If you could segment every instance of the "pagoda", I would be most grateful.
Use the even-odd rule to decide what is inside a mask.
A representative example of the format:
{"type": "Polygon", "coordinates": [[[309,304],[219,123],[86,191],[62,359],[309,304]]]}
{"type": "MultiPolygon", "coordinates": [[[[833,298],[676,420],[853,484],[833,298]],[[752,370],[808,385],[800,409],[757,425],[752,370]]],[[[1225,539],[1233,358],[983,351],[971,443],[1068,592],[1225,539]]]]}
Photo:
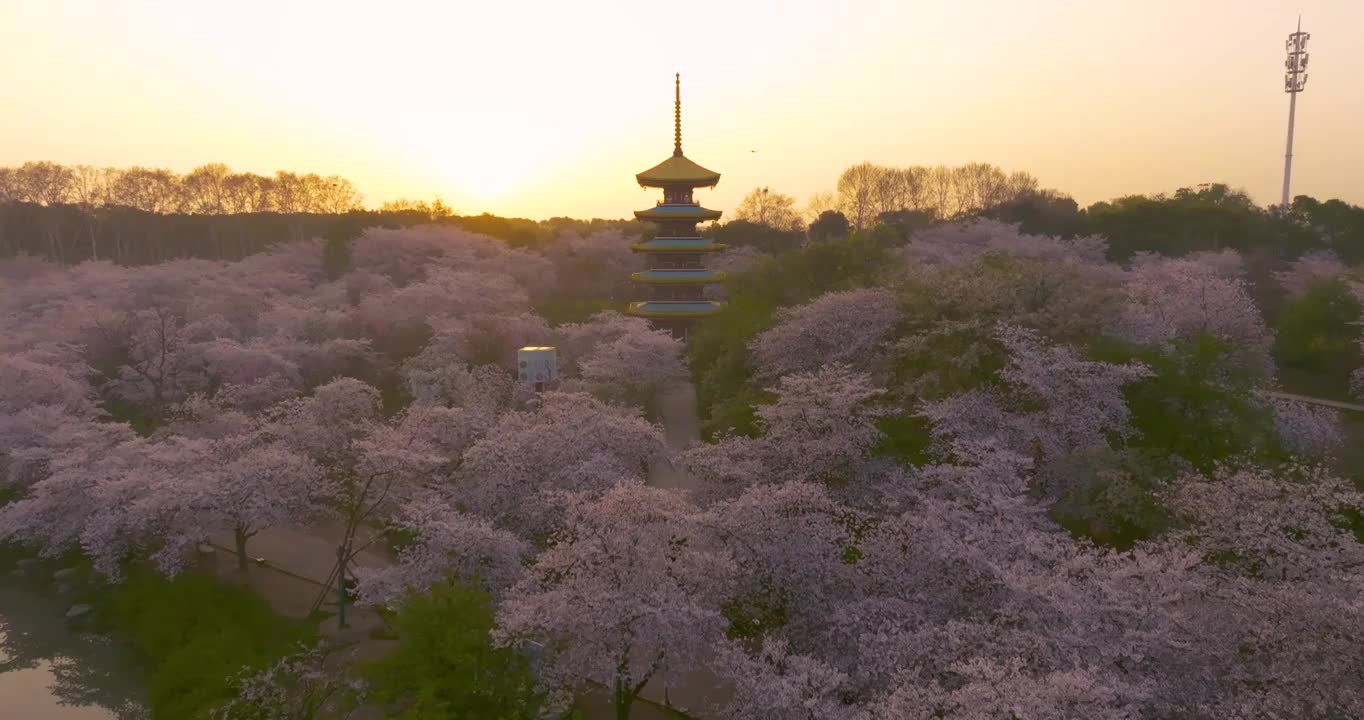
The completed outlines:
{"type": "Polygon", "coordinates": [[[646,255],[649,269],[632,274],[631,279],[643,292],[641,301],[630,304],[627,313],[650,319],[656,327],[669,330],[677,337],[685,339],[692,324],[721,310],[723,304],[704,298],[704,287],[724,280],[724,273],[703,268],[702,254],[725,250],[726,246],[701,237],[696,228],[697,222],[717,220],[722,212],[704,208],[694,201],[693,192],[696,188],[715,187],[721,175],[697,164],[683,155],[681,140],[680,73],[675,82],[675,144],[672,156],[652,168],[636,175],[639,186],[663,189],[663,200],[650,209],[634,212],[636,218],[654,223],[658,229],[656,236],[645,242],[632,245],[632,251],[646,255]]]}

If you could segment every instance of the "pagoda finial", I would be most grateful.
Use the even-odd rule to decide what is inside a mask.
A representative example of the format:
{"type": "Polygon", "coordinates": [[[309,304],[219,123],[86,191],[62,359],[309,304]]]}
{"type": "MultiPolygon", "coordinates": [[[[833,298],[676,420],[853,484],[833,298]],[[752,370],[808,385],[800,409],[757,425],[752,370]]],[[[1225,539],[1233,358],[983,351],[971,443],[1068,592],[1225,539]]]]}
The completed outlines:
{"type": "Polygon", "coordinates": [[[681,131],[680,89],[680,72],[675,75],[675,143],[674,156],[682,156],[681,131]]]}

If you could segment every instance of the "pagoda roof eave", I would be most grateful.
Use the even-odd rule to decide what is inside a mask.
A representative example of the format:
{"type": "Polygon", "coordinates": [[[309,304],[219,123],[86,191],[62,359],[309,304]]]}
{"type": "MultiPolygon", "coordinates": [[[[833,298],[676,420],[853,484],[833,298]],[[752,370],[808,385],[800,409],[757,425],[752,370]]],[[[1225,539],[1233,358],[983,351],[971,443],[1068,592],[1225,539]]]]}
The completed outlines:
{"type": "Polygon", "coordinates": [[[689,301],[683,302],[671,301],[648,301],[632,303],[627,308],[627,315],[651,318],[701,318],[713,315],[721,311],[724,307],[723,303],[711,301],[689,301]]]}
{"type": "Polygon", "coordinates": [[[657,165],[636,175],[637,182],[644,187],[713,187],[718,184],[720,177],[719,173],[706,169],[680,154],[675,154],[657,165]]]}
{"type": "Polygon", "coordinates": [[[632,244],[630,249],[637,252],[654,253],[681,253],[704,252],[719,252],[728,248],[728,244],[715,243],[691,245],[669,244],[656,244],[653,240],[642,243],[632,244]]]}
{"type": "Polygon", "coordinates": [[[663,270],[648,270],[631,274],[630,279],[634,282],[644,284],[707,284],[723,282],[728,275],[722,271],[699,270],[663,270]]]}
{"type": "Polygon", "coordinates": [[[722,216],[722,212],[701,207],[697,205],[676,205],[660,204],[653,208],[634,212],[635,218],[643,220],[672,220],[687,221],[692,220],[696,221],[715,220],[722,216]]]}

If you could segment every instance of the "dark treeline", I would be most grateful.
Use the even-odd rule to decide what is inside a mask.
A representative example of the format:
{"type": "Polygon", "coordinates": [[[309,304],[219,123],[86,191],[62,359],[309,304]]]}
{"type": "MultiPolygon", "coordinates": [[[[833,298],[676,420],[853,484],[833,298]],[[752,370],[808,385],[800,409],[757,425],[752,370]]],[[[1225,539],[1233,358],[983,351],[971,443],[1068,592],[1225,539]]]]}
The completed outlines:
{"type": "Polygon", "coordinates": [[[1121,260],[1141,251],[1171,255],[1232,249],[1253,255],[1290,259],[1312,250],[1330,250],[1350,265],[1364,261],[1364,208],[1336,199],[1322,201],[1299,194],[1287,208],[1257,206],[1245,193],[1221,184],[1207,184],[1154,196],[1134,195],[1097,203],[1080,210],[1071,198],[1050,194],[1034,194],[981,211],[983,215],[1020,224],[1025,232],[1063,236],[1097,235],[1107,238],[1111,258],[1121,260]]]}
{"type": "MultiPolygon", "coordinates": [[[[489,215],[457,216],[443,201],[392,200],[376,210],[360,209],[360,197],[347,179],[281,171],[270,177],[232,171],[223,164],[208,164],[181,176],[165,169],[68,167],[47,162],[31,162],[17,168],[0,168],[0,257],[26,254],[68,263],[100,258],[122,264],[147,264],[180,257],[233,260],[278,243],[309,238],[352,236],[366,226],[400,227],[426,223],[450,224],[522,247],[541,247],[563,231],[621,230],[632,235],[647,231],[640,223],[623,220],[578,220],[560,217],[542,221],[489,215]]],[[[1179,189],[1171,194],[1127,196],[1082,207],[1064,193],[1039,188],[1037,180],[1026,172],[1007,173],[983,162],[955,168],[895,168],[862,163],[842,172],[835,192],[816,196],[804,221],[790,197],[761,187],[732,212],[733,221],[711,226],[705,233],[722,242],[774,252],[860,229],[883,237],[886,243],[903,244],[916,230],[941,221],[983,216],[1020,224],[1025,232],[1066,237],[1097,235],[1107,238],[1111,259],[1122,260],[1142,251],[1172,255],[1228,248],[1263,257],[1290,259],[1310,250],[1328,249],[1350,264],[1364,262],[1364,208],[1341,201],[1298,196],[1288,208],[1258,206],[1244,193],[1219,183],[1179,189]]]]}
{"type": "MultiPolygon", "coordinates": [[[[983,216],[1021,224],[1025,232],[1066,237],[1097,235],[1107,238],[1112,259],[1122,260],[1142,251],[1173,255],[1209,250],[1233,249],[1251,254],[1292,258],[1308,250],[1329,249],[1351,264],[1364,261],[1364,209],[1339,200],[1322,201],[1300,195],[1287,208],[1259,206],[1244,192],[1219,183],[1179,189],[1170,194],[1126,196],[1081,208],[1075,200],[1061,192],[1041,188],[1036,178],[1025,172],[1008,172],[987,163],[971,163],[958,167],[889,167],[863,162],[846,169],[838,180],[836,193],[824,198],[823,208],[841,214],[852,229],[893,232],[902,243],[916,229],[936,222],[983,216]]],[[[810,229],[812,238],[834,234],[846,224],[829,216],[821,227],[810,229]]],[[[779,205],[767,192],[766,206],[779,205]]]]}
{"type": "Polygon", "coordinates": [[[618,229],[637,234],[642,231],[637,223],[617,220],[577,220],[560,217],[542,221],[486,215],[471,216],[433,215],[417,210],[355,210],[337,214],[264,212],[216,215],[198,214],[160,214],[124,207],[85,208],[66,204],[44,206],[31,203],[0,204],[0,256],[29,255],[69,264],[97,258],[125,265],[150,264],[176,258],[236,260],[279,243],[312,238],[343,239],[352,237],[365,227],[404,227],[428,223],[447,224],[500,239],[519,247],[541,247],[563,231],[589,232],[600,229],[618,229]]]}
{"type": "Polygon", "coordinates": [[[69,264],[97,258],[123,264],[144,264],[185,257],[219,260],[235,260],[278,243],[317,237],[336,238],[351,236],[368,226],[399,227],[428,223],[451,224],[527,248],[542,245],[564,230],[587,232],[610,227],[640,232],[630,221],[555,219],[541,221],[485,215],[460,217],[438,198],[434,202],[401,200],[384,203],[378,210],[364,210],[351,181],[338,177],[280,171],[271,176],[234,172],[224,164],[207,164],[182,175],[166,169],[135,167],[125,169],[62,165],[50,162],[28,162],[17,168],[0,168],[0,257],[27,254],[69,264]]]}

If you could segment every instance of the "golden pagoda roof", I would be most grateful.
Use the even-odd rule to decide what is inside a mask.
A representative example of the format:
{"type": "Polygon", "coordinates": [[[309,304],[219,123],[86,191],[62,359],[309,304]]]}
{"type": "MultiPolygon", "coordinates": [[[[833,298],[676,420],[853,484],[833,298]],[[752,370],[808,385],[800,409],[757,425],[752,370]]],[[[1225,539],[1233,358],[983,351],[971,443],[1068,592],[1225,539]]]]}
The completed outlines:
{"type": "Polygon", "coordinates": [[[720,174],[702,167],[681,154],[674,155],[650,169],[636,175],[637,181],[641,186],[656,187],[683,185],[690,187],[713,187],[719,182],[720,174]]]}
{"type": "Polygon", "coordinates": [[[683,155],[681,137],[680,78],[680,74],[676,76],[675,94],[675,145],[673,155],[656,166],[636,175],[637,180],[641,186],[650,187],[682,186],[691,187],[713,187],[719,182],[720,174],[700,166],[683,155]]]}

